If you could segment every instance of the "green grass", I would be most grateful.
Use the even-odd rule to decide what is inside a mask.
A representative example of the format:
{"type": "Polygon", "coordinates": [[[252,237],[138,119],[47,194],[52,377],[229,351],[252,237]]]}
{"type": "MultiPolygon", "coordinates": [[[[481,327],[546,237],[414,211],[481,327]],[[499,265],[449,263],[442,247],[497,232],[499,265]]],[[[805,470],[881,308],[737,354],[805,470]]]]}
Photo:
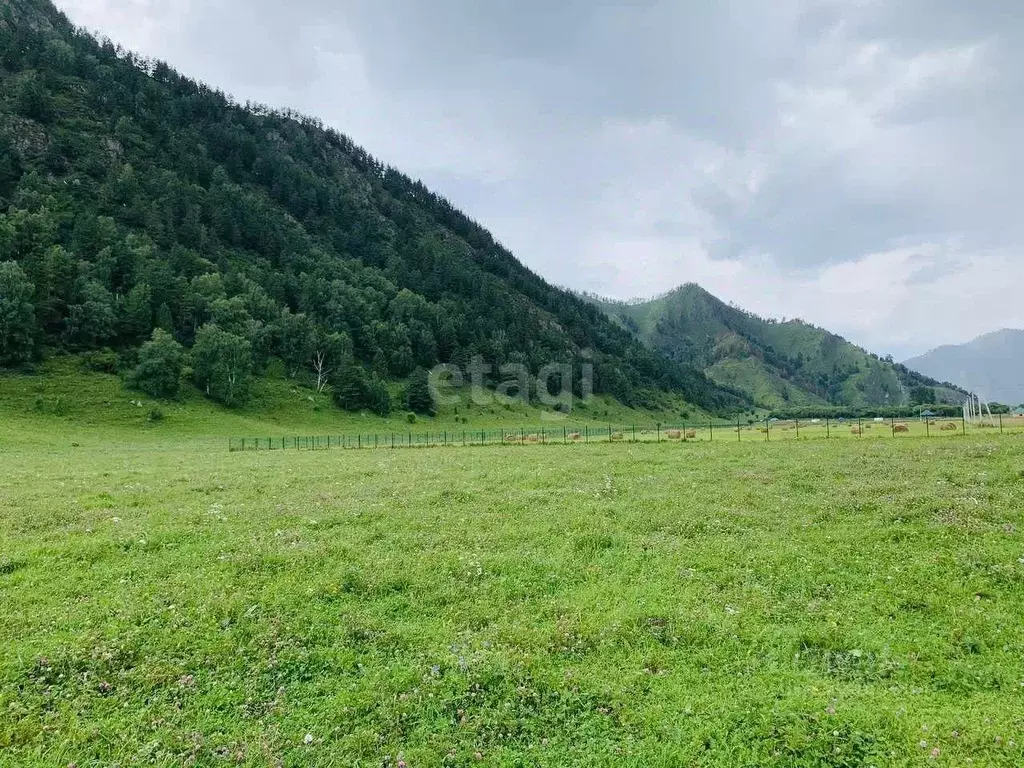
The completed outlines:
{"type": "Polygon", "coordinates": [[[407,412],[397,408],[389,418],[340,411],[329,397],[280,376],[254,379],[251,401],[243,408],[229,410],[208,400],[189,384],[183,385],[180,399],[161,402],[124,387],[116,376],[83,371],[74,358],[59,358],[43,365],[37,375],[0,374],[0,448],[7,432],[21,437],[26,432],[37,432],[39,440],[127,440],[151,443],[186,438],[225,445],[228,437],[313,435],[404,432],[422,433],[439,430],[510,429],[544,424],[582,430],[586,425],[667,423],[684,419],[705,420],[706,414],[684,403],[666,400],[663,410],[638,410],[624,407],[609,397],[595,396],[586,403],[576,402],[569,416],[515,401],[506,406],[496,401],[480,406],[467,400],[460,406],[444,406],[436,418],[417,416],[413,425],[407,422],[407,412]],[[163,411],[163,420],[154,423],[149,416],[154,409],[163,411]]]}
{"type": "MultiPolygon", "coordinates": [[[[227,453],[219,436],[224,428],[290,418],[284,404],[270,415],[226,413],[195,400],[171,407],[164,423],[149,425],[134,405],[93,412],[120,391],[101,376],[60,414],[34,409],[34,397],[56,397],[58,378],[0,381],[0,765],[396,765],[400,757],[410,766],[765,766],[1020,765],[1024,760],[1024,436],[980,433],[958,438],[806,439],[728,441],[414,450],[227,453]]],[[[305,428],[338,426],[336,412],[309,408],[298,399],[292,415],[305,428]]]]}

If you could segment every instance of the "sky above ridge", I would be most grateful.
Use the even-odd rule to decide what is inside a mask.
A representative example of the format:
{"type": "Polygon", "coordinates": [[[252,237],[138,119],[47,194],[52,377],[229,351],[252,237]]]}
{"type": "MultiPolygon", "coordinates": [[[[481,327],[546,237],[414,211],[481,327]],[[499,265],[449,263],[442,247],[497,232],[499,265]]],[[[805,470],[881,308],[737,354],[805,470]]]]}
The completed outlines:
{"type": "Polygon", "coordinates": [[[721,298],[766,316],[803,318],[898,359],[1004,327],[1024,327],[1024,141],[1024,17],[1017,0],[900,0],[725,0],[713,3],[514,0],[290,0],[57,0],[73,21],[236,97],[319,116],[384,161],[423,181],[491,230],[520,260],[553,283],[622,299],[657,294],[684,282],[697,282],[721,298]]]}

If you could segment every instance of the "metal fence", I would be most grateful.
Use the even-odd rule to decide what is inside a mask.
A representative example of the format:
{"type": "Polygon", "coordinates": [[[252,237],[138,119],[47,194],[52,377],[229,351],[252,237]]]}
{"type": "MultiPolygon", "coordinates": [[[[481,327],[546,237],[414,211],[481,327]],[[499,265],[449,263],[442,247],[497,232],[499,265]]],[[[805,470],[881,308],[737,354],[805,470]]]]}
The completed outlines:
{"type": "Polygon", "coordinates": [[[699,423],[636,425],[597,424],[480,429],[448,429],[436,431],[417,429],[335,435],[231,437],[228,441],[229,451],[361,449],[382,449],[470,446],[664,442],[675,443],[725,441],[740,442],[827,439],[932,438],[962,436],[973,434],[1024,434],[1024,418],[997,416],[990,420],[972,422],[962,418],[906,419],[871,417],[841,419],[708,421],[699,423]]]}

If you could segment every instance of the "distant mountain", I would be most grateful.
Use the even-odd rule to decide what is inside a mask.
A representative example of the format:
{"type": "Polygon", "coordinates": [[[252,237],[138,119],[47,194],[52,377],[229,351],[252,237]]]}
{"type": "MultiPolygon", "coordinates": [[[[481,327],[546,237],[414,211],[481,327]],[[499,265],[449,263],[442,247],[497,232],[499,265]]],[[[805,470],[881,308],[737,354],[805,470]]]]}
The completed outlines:
{"type": "Polygon", "coordinates": [[[980,337],[966,344],[941,346],[923,355],[908,360],[905,365],[928,375],[957,383],[978,394],[989,401],[1013,405],[1024,403],[1024,330],[1004,329],[980,337]]]}
{"type": "Polygon", "coordinates": [[[955,387],[921,375],[889,359],[882,359],[827,331],[798,320],[781,322],[762,318],[723,302],[696,284],[687,284],[651,301],[625,303],[589,296],[609,315],[653,349],[677,361],[703,370],[713,382],[747,393],[760,407],[775,408],[827,405],[858,407],[907,405],[913,403],[958,403],[965,394],[955,387]]]}
{"type": "Polygon", "coordinates": [[[651,351],[585,301],[544,281],[524,266],[489,233],[447,201],[312,118],[255,104],[239,105],[219,91],[188,79],[163,62],[146,60],[76,28],[47,0],[0,0],[0,368],[27,365],[45,354],[112,349],[129,362],[156,327],[191,349],[203,332],[240,353],[231,357],[231,377],[281,361],[291,376],[311,378],[316,357],[356,392],[368,391],[367,373],[380,380],[406,379],[417,369],[444,363],[466,364],[478,355],[491,364],[517,363],[537,372],[550,362],[586,361],[594,365],[594,388],[631,405],[651,404],[667,392],[712,411],[749,407],[745,399],[714,384],[702,373],[651,351]]]}

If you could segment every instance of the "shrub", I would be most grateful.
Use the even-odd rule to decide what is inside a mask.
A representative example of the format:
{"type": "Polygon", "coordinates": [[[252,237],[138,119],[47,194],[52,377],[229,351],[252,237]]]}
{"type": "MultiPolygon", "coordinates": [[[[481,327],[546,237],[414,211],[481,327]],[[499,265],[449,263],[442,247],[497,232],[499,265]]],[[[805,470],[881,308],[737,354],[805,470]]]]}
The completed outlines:
{"type": "Polygon", "coordinates": [[[110,349],[104,350],[87,352],[80,356],[80,362],[83,369],[99,373],[116,374],[119,367],[118,355],[110,349]]]}
{"type": "Polygon", "coordinates": [[[405,394],[405,404],[408,409],[413,412],[426,415],[431,415],[435,413],[433,397],[430,390],[428,373],[422,368],[417,368],[410,377],[405,394]]]}
{"type": "Polygon", "coordinates": [[[168,398],[176,396],[179,392],[181,376],[185,357],[183,348],[166,332],[160,329],[155,329],[150,341],[146,342],[139,351],[139,362],[128,378],[129,385],[153,397],[168,398]]]}
{"type": "Polygon", "coordinates": [[[387,416],[392,410],[392,400],[386,385],[376,374],[367,372],[361,365],[354,363],[341,369],[332,379],[332,389],[336,404],[344,410],[353,411],[369,410],[381,416],[387,416]]]}
{"type": "Polygon", "coordinates": [[[163,421],[165,417],[164,411],[158,407],[153,407],[150,411],[148,415],[147,420],[154,423],[163,421]]]}

